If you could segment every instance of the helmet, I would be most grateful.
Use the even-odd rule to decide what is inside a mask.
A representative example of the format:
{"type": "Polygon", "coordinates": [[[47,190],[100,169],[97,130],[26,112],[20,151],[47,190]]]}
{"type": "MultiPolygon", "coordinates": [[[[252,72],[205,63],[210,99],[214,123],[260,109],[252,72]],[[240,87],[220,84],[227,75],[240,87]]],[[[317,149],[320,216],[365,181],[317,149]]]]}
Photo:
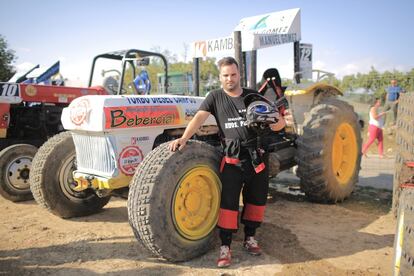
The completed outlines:
{"type": "Polygon", "coordinates": [[[254,101],[248,105],[246,112],[246,121],[248,127],[259,127],[263,128],[278,121],[278,110],[271,104],[266,101],[254,101]]]}

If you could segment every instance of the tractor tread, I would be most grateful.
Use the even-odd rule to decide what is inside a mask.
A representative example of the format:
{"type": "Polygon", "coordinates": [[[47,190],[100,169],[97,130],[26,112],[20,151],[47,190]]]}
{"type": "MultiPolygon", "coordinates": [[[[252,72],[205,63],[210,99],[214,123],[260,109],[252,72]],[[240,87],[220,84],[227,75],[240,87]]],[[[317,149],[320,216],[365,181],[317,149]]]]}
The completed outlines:
{"type": "Polygon", "coordinates": [[[359,153],[356,161],[355,169],[349,182],[343,188],[337,183],[330,167],[330,158],[332,150],[330,147],[337,127],[341,120],[350,124],[353,128],[357,139],[356,143],[358,147],[357,151],[360,152],[361,148],[361,144],[360,129],[357,121],[357,117],[352,106],[345,102],[335,98],[324,98],[321,103],[313,107],[310,111],[306,113],[303,125],[303,134],[297,139],[297,154],[295,159],[298,165],[297,175],[301,180],[301,187],[308,198],[312,201],[327,203],[341,202],[350,195],[353,190],[358,179],[361,158],[359,153]]]}

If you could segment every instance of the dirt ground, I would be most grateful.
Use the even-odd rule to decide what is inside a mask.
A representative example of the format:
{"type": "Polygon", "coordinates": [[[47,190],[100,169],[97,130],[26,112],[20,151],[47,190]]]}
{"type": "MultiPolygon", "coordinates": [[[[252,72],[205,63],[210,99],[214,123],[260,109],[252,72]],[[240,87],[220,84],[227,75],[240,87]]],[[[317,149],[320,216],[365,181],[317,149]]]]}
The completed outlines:
{"type": "Polygon", "coordinates": [[[135,239],[127,219],[126,199],[113,198],[103,211],[93,216],[63,220],[42,209],[33,201],[13,203],[0,198],[0,241],[0,274],[15,275],[91,275],[99,274],[122,275],[323,275],[391,275],[395,221],[390,213],[391,197],[390,191],[359,187],[351,198],[342,204],[334,205],[324,205],[307,202],[302,195],[287,194],[271,188],[264,224],[257,233],[264,252],[262,256],[250,256],[241,249],[242,235],[240,230],[232,244],[233,264],[230,269],[217,269],[215,265],[217,257],[218,245],[203,256],[187,262],[173,264],[152,257],[135,239]]]}

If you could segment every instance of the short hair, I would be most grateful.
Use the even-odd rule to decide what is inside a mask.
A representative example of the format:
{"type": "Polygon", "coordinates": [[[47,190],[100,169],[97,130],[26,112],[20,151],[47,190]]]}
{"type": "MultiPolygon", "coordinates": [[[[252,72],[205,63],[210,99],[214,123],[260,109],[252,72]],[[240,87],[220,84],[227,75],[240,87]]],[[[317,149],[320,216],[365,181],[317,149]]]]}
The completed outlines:
{"type": "Polygon", "coordinates": [[[232,57],[225,57],[221,59],[220,59],[217,64],[218,64],[218,68],[221,69],[221,67],[230,65],[235,64],[238,70],[239,67],[238,62],[232,57]]]}

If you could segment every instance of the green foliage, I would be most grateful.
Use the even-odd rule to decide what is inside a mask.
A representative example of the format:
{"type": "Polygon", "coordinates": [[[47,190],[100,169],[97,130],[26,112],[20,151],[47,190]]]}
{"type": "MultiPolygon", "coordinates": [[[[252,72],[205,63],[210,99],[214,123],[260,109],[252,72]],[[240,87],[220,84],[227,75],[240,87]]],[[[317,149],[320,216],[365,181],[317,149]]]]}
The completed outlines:
{"type": "MultiPolygon", "coordinates": [[[[201,93],[204,94],[213,88],[211,85],[215,79],[218,83],[218,78],[219,72],[216,65],[216,60],[213,58],[208,58],[200,62],[200,71],[201,93]]],[[[168,51],[161,51],[159,47],[151,49],[151,51],[162,53],[166,58],[168,62],[168,73],[192,73],[193,66],[192,62],[186,62],[178,61],[175,55],[168,51]]],[[[149,75],[152,86],[151,93],[156,94],[162,93],[163,90],[159,87],[157,76],[160,74],[164,74],[164,65],[161,59],[157,57],[152,57],[149,65],[145,67],[149,75]]],[[[126,91],[125,94],[133,94],[136,92],[130,88],[132,88],[131,82],[133,81],[133,75],[132,68],[128,67],[126,71],[123,87],[126,91]]],[[[136,68],[135,75],[139,74],[141,68],[136,68]]]]}
{"type": "Polygon", "coordinates": [[[14,50],[8,49],[8,45],[6,40],[5,39],[1,34],[0,36],[0,81],[8,81],[15,73],[15,71],[12,65],[13,61],[16,59],[14,50]]]}
{"type": "Polygon", "coordinates": [[[219,72],[216,63],[216,59],[214,58],[206,58],[206,60],[201,61],[200,66],[200,76],[201,80],[206,81],[212,78],[216,78],[218,81],[219,76],[219,72]]]}
{"type": "Polygon", "coordinates": [[[387,71],[381,73],[377,71],[374,67],[371,67],[371,71],[366,74],[358,73],[355,75],[350,75],[344,76],[342,80],[339,84],[339,88],[343,91],[351,93],[357,89],[365,89],[366,92],[371,91],[375,94],[371,95],[359,95],[361,103],[375,96],[384,99],[386,94],[386,90],[390,85],[390,81],[395,78],[398,82],[398,85],[402,87],[405,91],[410,92],[414,91],[414,68],[410,71],[406,73],[394,70],[393,72],[387,71]]]}
{"type": "MultiPolygon", "coordinates": [[[[164,49],[158,46],[150,48],[152,52],[157,52],[163,54],[166,58],[168,62],[168,72],[185,73],[192,73],[193,65],[192,61],[188,62],[178,61],[177,55],[168,50],[164,49]]],[[[218,80],[219,72],[216,65],[216,58],[207,58],[200,62],[200,82],[208,82],[212,80],[218,80]]],[[[156,84],[158,84],[157,75],[159,73],[164,73],[163,68],[163,62],[159,59],[155,58],[151,60],[150,65],[146,67],[150,77],[150,80],[153,86],[152,89],[152,93],[156,93],[157,89],[156,84]]]]}
{"type": "Polygon", "coordinates": [[[192,64],[190,63],[179,62],[171,64],[170,65],[169,72],[174,72],[187,73],[187,72],[191,73],[192,71],[192,64]]]}

